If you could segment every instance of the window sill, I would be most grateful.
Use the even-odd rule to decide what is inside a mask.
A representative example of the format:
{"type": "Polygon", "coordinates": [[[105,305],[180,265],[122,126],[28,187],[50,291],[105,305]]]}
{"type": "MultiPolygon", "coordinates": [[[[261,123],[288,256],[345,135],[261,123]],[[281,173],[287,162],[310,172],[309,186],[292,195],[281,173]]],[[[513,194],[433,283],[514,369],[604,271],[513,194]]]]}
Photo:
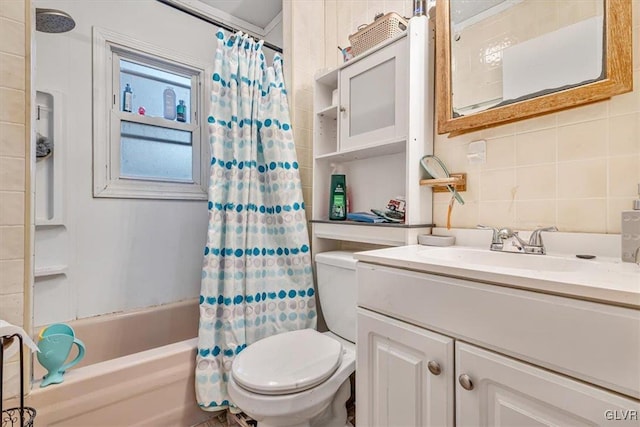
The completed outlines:
{"type": "Polygon", "coordinates": [[[208,198],[208,194],[199,184],[193,183],[183,183],[152,181],[118,179],[111,182],[104,188],[94,188],[94,197],[99,198],[121,198],[144,199],[194,200],[199,200],[206,201],[208,198]]]}

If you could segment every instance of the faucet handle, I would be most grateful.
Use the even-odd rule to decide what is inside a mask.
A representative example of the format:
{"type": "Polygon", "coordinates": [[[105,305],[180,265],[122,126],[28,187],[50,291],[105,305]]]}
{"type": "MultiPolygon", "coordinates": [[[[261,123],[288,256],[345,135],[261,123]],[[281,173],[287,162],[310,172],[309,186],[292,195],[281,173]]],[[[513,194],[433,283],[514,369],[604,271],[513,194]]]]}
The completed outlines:
{"type": "Polygon", "coordinates": [[[498,236],[499,231],[497,228],[478,224],[477,229],[489,230],[493,230],[492,243],[501,243],[501,241],[498,236]]]}
{"type": "Polygon", "coordinates": [[[503,228],[498,231],[498,238],[503,239],[505,239],[513,237],[518,235],[518,232],[514,231],[511,229],[507,227],[503,228]]]}
{"type": "Polygon", "coordinates": [[[542,247],[543,243],[541,233],[544,232],[554,232],[558,231],[557,227],[555,226],[550,226],[552,227],[541,228],[534,230],[531,235],[529,241],[529,245],[531,246],[535,246],[542,247]]]}

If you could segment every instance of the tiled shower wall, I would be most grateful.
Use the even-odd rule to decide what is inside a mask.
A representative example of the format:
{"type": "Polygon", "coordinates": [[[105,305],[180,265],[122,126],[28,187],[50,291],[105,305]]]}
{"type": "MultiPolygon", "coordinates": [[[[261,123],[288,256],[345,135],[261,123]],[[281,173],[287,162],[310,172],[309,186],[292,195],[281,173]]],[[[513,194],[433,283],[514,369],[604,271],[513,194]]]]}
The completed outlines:
{"type": "MultiPolygon", "coordinates": [[[[605,101],[499,127],[452,138],[442,135],[435,136],[435,154],[443,159],[452,172],[468,172],[468,190],[464,194],[466,205],[453,207],[452,227],[473,228],[479,223],[525,229],[556,224],[562,231],[608,233],[620,233],[620,211],[630,208],[640,178],[640,0],[633,0],[634,91],[605,101]],[[466,158],[467,144],[476,139],[487,139],[487,162],[482,165],[471,165],[466,158]]],[[[289,1],[293,4],[294,14],[292,34],[295,43],[289,64],[293,63],[292,77],[294,84],[294,113],[301,164],[306,167],[305,200],[310,201],[312,103],[312,85],[314,72],[320,68],[337,66],[342,61],[336,46],[348,46],[348,35],[354,33],[360,24],[370,22],[376,13],[394,11],[406,16],[411,14],[412,0],[357,0],[289,1]],[[318,40],[323,41],[324,55],[317,45],[318,40]]],[[[434,223],[444,225],[449,197],[444,192],[434,195],[434,223]]]]}
{"type": "MultiPolygon", "coordinates": [[[[30,33],[28,21],[30,6],[29,0],[0,0],[0,101],[0,172],[0,318],[17,325],[24,326],[24,301],[25,265],[29,262],[25,259],[26,235],[25,205],[29,194],[29,184],[27,163],[28,155],[28,94],[30,90],[28,78],[30,33]]],[[[5,398],[18,392],[18,362],[14,359],[4,365],[5,398]]]]}

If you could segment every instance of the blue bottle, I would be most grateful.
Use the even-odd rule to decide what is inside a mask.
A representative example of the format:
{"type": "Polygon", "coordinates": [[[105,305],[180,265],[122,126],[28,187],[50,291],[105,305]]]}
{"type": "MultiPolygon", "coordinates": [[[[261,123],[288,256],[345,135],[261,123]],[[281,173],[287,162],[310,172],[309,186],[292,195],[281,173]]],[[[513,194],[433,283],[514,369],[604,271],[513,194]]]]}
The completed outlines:
{"type": "Polygon", "coordinates": [[[186,122],[187,107],[186,106],[184,102],[184,100],[179,100],[179,106],[178,104],[176,108],[177,114],[177,121],[182,122],[186,122]]]}
{"type": "Polygon", "coordinates": [[[127,82],[123,95],[123,111],[126,112],[132,112],[132,99],[133,93],[132,89],[128,83],[127,82]]]}

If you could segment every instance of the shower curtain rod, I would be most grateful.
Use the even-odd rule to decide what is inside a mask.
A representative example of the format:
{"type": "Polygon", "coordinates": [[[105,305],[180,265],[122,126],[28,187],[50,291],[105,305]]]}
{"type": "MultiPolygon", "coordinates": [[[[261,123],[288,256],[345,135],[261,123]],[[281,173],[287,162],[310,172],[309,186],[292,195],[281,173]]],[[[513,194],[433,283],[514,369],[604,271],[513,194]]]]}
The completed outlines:
{"type": "MultiPolygon", "coordinates": [[[[237,32],[239,30],[228,25],[215,20],[203,14],[180,5],[174,3],[169,0],[158,0],[159,2],[188,14],[194,17],[224,29],[233,33],[237,32]]],[[[279,53],[283,53],[282,48],[266,41],[264,41],[263,46],[279,53]]],[[[244,33],[256,40],[260,40],[261,38],[244,30],[240,30],[244,33]]]]}

